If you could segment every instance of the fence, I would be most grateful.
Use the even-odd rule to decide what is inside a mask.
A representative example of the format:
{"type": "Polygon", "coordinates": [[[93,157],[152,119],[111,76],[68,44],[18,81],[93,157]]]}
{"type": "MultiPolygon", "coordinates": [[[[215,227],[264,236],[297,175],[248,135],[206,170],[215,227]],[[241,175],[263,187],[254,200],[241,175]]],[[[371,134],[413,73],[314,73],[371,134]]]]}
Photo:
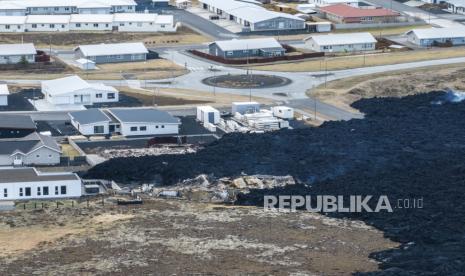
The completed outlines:
{"type": "Polygon", "coordinates": [[[211,60],[217,62],[225,64],[234,65],[256,64],[263,63],[269,63],[281,61],[290,61],[306,59],[311,58],[323,57],[325,55],[323,52],[309,53],[303,53],[299,55],[285,56],[281,56],[261,58],[236,59],[226,59],[222,57],[215,56],[202,52],[195,50],[189,50],[189,52],[197,56],[211,60]]]}
{"type": "MultiPolygon", "coordinates": [[[[48,61],[44,61],[46,62],[39,61],[41,62],[22,64],[24,63],[10,64],[1,64],[0,67],[0,71],[15,70],[24,70],[33,71],[38,70],[46,70],[49,72],[53,71],[57,71],[61,72],[65,70],[67,68],[66,67],[63,63],[55,61],[52,62],[48,61]]],[[[48,59],[45,57],[41,56],[41,58],[48,59]]],[[[49,56],[47,56],[48,58],[49,60],[49,56]]]]}
{"type": "Polygon", "coordinates": [[[423,21],[407,21],[405,22],[401,22],[379,23],[361,23],[339,24],[334,24],[334,29],[339,30],[364,29],[367,28],[378,28],[381,30],[387,28],[401,27],[408,26],[413,26],[426,23],[423,21]]]}

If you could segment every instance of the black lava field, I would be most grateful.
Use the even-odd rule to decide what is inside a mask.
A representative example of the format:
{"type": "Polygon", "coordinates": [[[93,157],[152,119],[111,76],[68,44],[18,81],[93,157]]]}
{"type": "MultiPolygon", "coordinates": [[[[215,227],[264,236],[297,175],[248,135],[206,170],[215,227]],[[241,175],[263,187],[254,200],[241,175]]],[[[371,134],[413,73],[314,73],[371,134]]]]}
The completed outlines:
{"type": "Polygon", "coordinates": [[[426,94],[397,98],[380,98],[360,100],[352,105],[366,114],[365,119],[336,122],[328,122],[317,128],[289,130],[263,134],[229,134],[195,154],[166,156],[112,159],[95,167],[88,172],[86,177],[112,179],[118,182],[145,182],[158,179],[167,185],[202,174],[210,174],[217,177],[247,174],[293,175],[302,184],[269,190],[256,190],[240,196],[237,204],[263,206],[263,195],[374,195],[387,195],[394,208],[393,213],[331,213],[327,215],[359,219],[383,231],[387,237],[402,244],[399,248],[388,251],[373,253],[372,257],[381,262],[381,271],[370,273],[374,275],[465,275],[465,102],[449,102],[450,94],[443,92],[433,92],[426,94]],[[423,198],[423,208],[409,209],[395,209],[397,199],[423,198]]]}

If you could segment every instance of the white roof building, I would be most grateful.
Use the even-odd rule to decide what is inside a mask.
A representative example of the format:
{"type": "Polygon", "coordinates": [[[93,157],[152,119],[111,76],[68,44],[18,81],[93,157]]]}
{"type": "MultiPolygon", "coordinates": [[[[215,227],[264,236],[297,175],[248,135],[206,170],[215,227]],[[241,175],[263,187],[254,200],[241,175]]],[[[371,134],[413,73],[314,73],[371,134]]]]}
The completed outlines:
{"type": "Polygon", "coordinates": [[[437,28],[421,29],[412,29],[406,33],[408,41],[414,44],[421,46],[430,46],[436,42],[441,43],[449,42],[453,45],[465,45],[465,26],[463,27],[437,28]]]}
{"type": "Polygon", "coordinates": [[[60,0],[5,0],[0,2],[0,10],[15,10],[22,9],[24,10],[34,8],[68,7],[83,8],[96,8],[107,7],[130,6],[137,6],[136,2],[133,0],[100,0],[96,1],[82,0],[68,0],[64,1],[60,0]]]}
{"type": "Polygon", "coordinates": [[[69,24],[70,20],[70,16],[68,15],[29,15],[26,20],[26,24],[69,24]]]}
{"type": "Polygon", "coordinates": [[[351,33],[337,34],[319,35],[315,35],[308,37],[304,39],[306,47],[314,51],[321,52],[325,52],[364,51],[374,50],[377,41],[371,33],[365,32],[367,33],[351,33]]]}
{"type": "Polygon", "coordinates": [[[31,55],[35,55],[37,52],[36,47],[35,49],[34,44],[30,43],[26,43],[24,44],[0,44],[0,56],[16,56],[31,55]]]}
{"type": "Polygon", "coordinates": [[[255,39],[235,39],[223,41],[215,41],[218,47],[225,51],[232,51],[243,50],[250,49],[248,50],[259,49],[282,48],[281,44],[274,38],[257,38],[255,39]]]}
{"type": "Polygon", "coordinates": [[[137,42],[133,43],[128,43],[106,44],[84,45],[80,45],[76,48],[82,52],[84,56],[97,56],[118,55],[133,54],[148,53],[148,50],[142,42],[137,42]]]}
{"type": "Polygon", "coordinates": [[[8,97],[9,93],[8,86],[5,84],[0,84],[0,106],[7,106],[8,104],[8,97]]]}
{"type": "Polygon", "coordinates": [[[111,24],[113,21],[113,15],[107,14],[72,14],[70,18],[70,23],[106,23],[111,24]]]}
{"type": "Polygon", "coordinates": [[[26,21],[27,17],[25,16],[0,16],[0,25],[24,25],[26,21]]]}

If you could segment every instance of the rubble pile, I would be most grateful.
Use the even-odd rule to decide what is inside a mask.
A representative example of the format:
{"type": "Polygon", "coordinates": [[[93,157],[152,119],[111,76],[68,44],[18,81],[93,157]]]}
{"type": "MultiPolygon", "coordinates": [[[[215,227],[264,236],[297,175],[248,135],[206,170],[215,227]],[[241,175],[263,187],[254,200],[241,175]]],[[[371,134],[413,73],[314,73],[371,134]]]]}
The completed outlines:
{"type": "Polygon", "coordinates": [[[106,159],[118,158],[121,157],[132,157],[151,156],[155,156],[167,154],[180,154],[193,153],[197,151],[199,147],[188,145],[190,146],[164,146],[145,148],[123,149],[103,149],[98,154],[106,159]]]}
{"type": "MultiPolygon", "coordinates": [[[[393,213],[340,213],[336,215],[362,220],[384,231],[388,237],[403,244],[401,248],[376,253],[371,256],[381,262],[382,271],[372,274],[389,275],[461,275],[465,268],[465,102],[448,102],[444,91],[400,98],[377,98],[358,101],[352,105],[366,114],[365,119],[342,122],[329,122],[316,129],[283,130],[264,134],[229,134],[195,153],[183,155],[146,156],[138,158],[116,158],[95,167],[88,172],[87,177],[111,179],[121,183],[129,181],[149,181],[158,177],[166,185],[175,184],[202,174],[213,175],[217,178],[228,177],[234,178],[244,174],[291,175],[298,184],[269,189],[254,189],[238,196],[237,204],[261,205],[264,194],[304,195],[313,194],[358,195],[386,195],[395,203],[395,199],[414,198],[423,198],[424,207],[420,209],[395,209],[393,213]]],[[[236,185],[243,185],[239,180],[236,185]]]]}
{"type": "Polygon", "coordinates": [[[216,178],[214,176],[202,174],[194,178],[185,180],[178,184],[169,187],[153,188],[152,192],[156,195],[164,197],[180,197],[192,200],[207,202],[226,202],[231,203],[237,201],[237,194],[247,194],[250,190],[265,189],[272,189],[289,185],[295,185],[295,179],[291,176],[279,176],[265,175],[243,176],[235,178],[228,177],[216,178]]]}

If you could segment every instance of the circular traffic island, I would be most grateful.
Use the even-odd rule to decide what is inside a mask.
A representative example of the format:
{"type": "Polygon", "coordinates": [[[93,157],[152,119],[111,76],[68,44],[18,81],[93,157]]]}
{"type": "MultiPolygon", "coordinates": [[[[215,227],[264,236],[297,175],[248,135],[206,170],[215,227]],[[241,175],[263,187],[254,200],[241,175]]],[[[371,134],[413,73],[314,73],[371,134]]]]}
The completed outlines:
{"type": "Polygon", "coordinates": [[[206,85],[224,88],[237,89],[250,89],[248,88],[257,89],[268,88],[285,86],[291,83],[292,81],[284,77],[270,75],[256,74],[229,74],[225,75],[221,75],[217,76],[209,77],[201,81],[206,85]]]}

